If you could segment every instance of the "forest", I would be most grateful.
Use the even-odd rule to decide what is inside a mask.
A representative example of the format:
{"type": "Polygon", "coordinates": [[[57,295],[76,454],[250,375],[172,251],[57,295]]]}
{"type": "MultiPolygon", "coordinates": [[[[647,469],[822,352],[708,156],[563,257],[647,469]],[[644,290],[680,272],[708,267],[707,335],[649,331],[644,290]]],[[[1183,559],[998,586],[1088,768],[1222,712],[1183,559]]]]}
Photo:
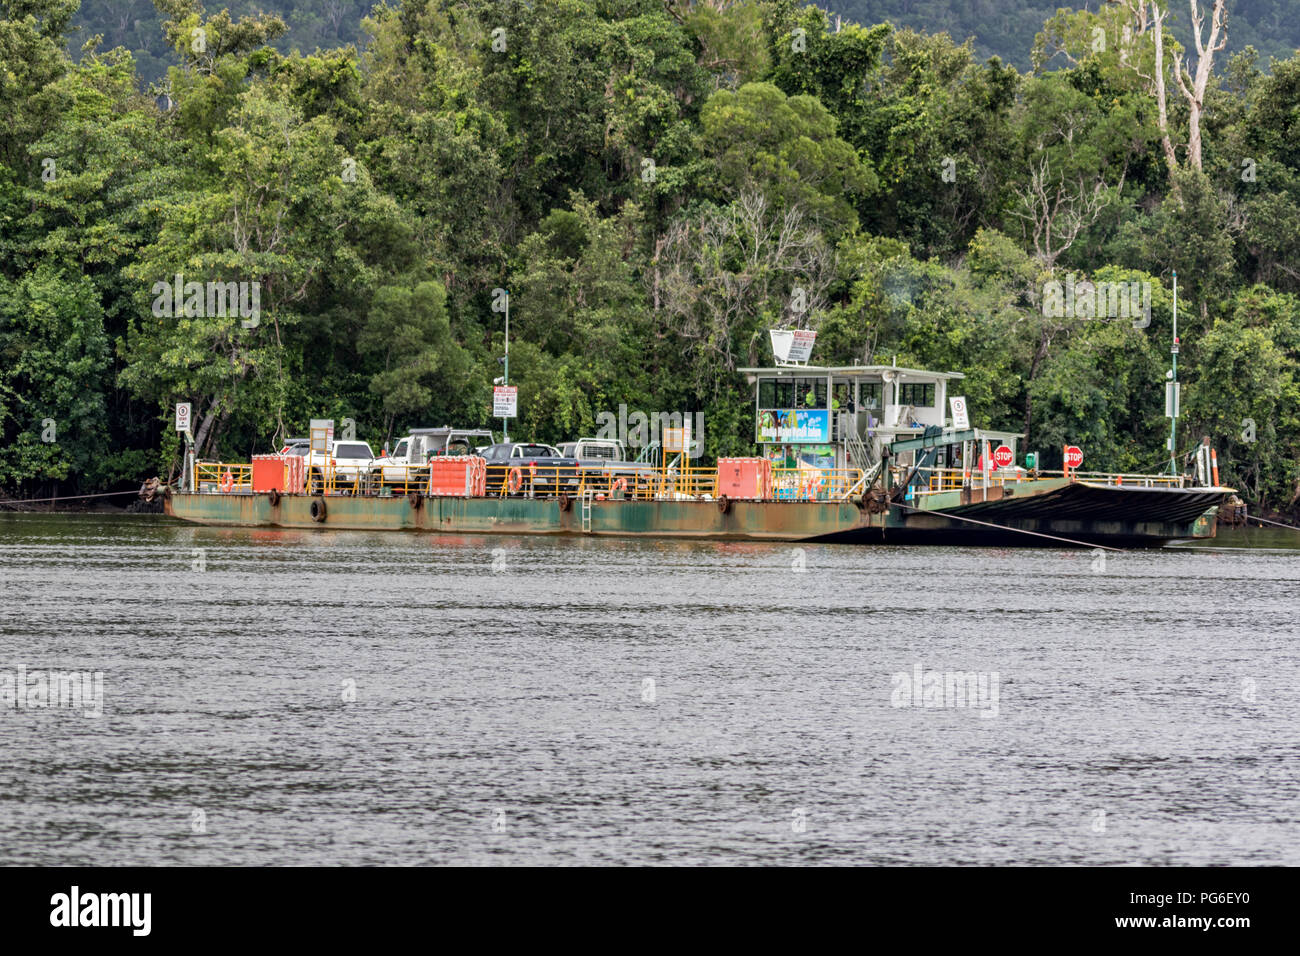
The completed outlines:
{"type": "Polygon", "coordinates": [[[1020,67],[948,35],[890,23],[858,24],[788,0],[414,0],[373,6],[339,45],[304,53],[276,46],[289,29],[279,14],[205,9],[198,0],[154,0],[171,64],[162,69],[94,36],[69,55],[77,0],[0,0],[0,490],[18,496],[120,488],[179,466],[173,404],[192,402],[200,454],[232,461],[268,451],[315,418],[349,419],[376,448],[412,425],[488,426],[505,336],[496,290],[510,290],[510,380],[521,396],[513,435],[554,443],[593,432],[598,414],[628,408],[704,414],[706,456],[753,453],[753,398],[737,367],[769,363],[768,328],[815,328],[818,364],[884,363],[965,372],[964,393],[978,423],[1025,432],[1048,467],[1059,467],[1062,443],[1082,446],[1088,468],[1152,472],[1169,466],[1165,396],[1177,272],[1182,400],[1178,456],[1210,435],[1228,482],[1257,507],[1294,513],[1300,494],[1300,54],[1272,58],[1235,42],[1222,0],[1190,5],[1177,30],[1164,0],[1125,0],[1090,11],[1055,10],[1036,28],[1020,67]],[[159,306],[158,287],[187,283],[258,284],[257,317],[159,306]],[[1125,283],[1147,291],[1150,316],[1117,318],[1094,308],[1047,308],[1051,290],[1125,283]]]}

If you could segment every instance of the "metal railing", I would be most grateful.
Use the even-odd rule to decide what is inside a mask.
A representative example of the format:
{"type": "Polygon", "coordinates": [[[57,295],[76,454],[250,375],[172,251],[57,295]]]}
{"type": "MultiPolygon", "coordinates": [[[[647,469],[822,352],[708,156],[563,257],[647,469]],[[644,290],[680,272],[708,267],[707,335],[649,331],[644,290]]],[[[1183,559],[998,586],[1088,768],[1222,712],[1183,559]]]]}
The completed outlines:
{"type": "Polygon", "coordinates": [[[245,464],[196,461],[194,465],[194,476],[193,487],[200,491],[219,493],[238,493],[249,494],[252,490],[252,464],[245,464]]]}
{"type": "MultiPolygon", "coordinates": [[[[555,498],[565,494],[574,499],[589,496],[598,500],[715,500],[719,495],[717,467],[683,466],[678,462],[666,467],[639,467],[533,466],[526,463],[490,463],[487,467],[486,496],[491,497],[555,498]]],[[[306,469],[305,487],[290,492],[317,495],[386,496],[428,492],[430,466],[392,465],[342,473],[330,463],[306,469]]],[[[840,501],[863,492],[865,476],[861,469],[774,468],[771,472],[771,501],[840,501]]],[[[204,493],[252,493],[252,464],[195,462],[195,488],[204,493]]]]}
{"type": "MultiPolygon", "coordinates": [[[[1090,483],[1115,486],[1154,487],[1185,487],[1185,481],[1181,476],[1165,474],[1132,474],[1054,470],[1042,470],[1031,472],[1020,470],[991,470],[988,474],[988,487],[999,487],[1009,483],[1016,484],[1063,477],[1090,483]]],[[[925,468],[921,473],[926,476],[927,486],[914,492],[918,494],[928,494],[962,489],[964,487],[984,487],[984,472],[977,470],[966,471],[960,468],[925,468]]]]}
{"type": "Polygon", "coordinates": [[[773,497],[777,500],[842,500],[854,493],[862,478],[862,472],[859,468],[839,469],[783,469],[773,469],[773,497]]]}

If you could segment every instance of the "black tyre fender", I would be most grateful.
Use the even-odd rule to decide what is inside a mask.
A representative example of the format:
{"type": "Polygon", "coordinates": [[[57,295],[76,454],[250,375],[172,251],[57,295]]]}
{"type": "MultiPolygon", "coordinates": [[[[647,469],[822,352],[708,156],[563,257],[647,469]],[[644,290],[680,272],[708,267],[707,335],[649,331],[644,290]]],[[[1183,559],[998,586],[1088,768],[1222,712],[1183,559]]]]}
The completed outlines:
{"type": "Polygon", "coordinates": [[[561,493],[558,498],[559,508],[561,512],[566,512],[570,510],[572,504],[572,500],[567,493],[561,493]]]}
{"type": "Polygon", "coordinates": [[[310,507],[310,511],[311,517],[314,522],[321,523],[325,522],[327,514],[327,507],[324,497],[317,497],[312,500],[310,507]]]}
{"type": "Polygon", "coordinates": [[[418,492],[413,492],[408,495],[408,501],[412,510],[418,510],[422,507],[423,499],[422,495],[418,492]]]}
{"type": "Polygon", "coordinates": [[[276,489],[272,488],[267,493],[267,499],[271,506],[274,507],[278,505],[280,501],[280,492],[276,489]]]}
{"type": "Polygon", "coordinates": [[[729,513],[731,508],[731,501],[725,494],[718,497],[717,502],[719,510],[724,515],[729,513]]]}

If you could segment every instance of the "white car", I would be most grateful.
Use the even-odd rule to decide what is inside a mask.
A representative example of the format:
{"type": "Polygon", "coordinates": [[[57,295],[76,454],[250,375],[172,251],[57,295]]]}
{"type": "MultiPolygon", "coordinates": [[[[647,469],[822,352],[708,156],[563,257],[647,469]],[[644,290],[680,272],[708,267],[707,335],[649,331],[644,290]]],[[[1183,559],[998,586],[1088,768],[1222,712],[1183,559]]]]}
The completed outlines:
{"type": "Polygon", "coordinates": [[[335,486],[351,486],[369,474],[374,455],[366,441],[334,441],[331,452],[327,455],[313,450],[307,454],[308,486],[314,494],[322,488],[327,475],[331,474],[335,486]]]}
{"type": "Polygon", "coordinates": [[[478,429],[456,429],[445,426],[441,428],[428,428],[414,429],[399,441],[391,454],[377,459],[371,463],[371,476],[373,481],[388,484],[400,484],[420,480],[416,470],[425,467],[432,456],[451,455],[464,455],[481,452],[481,447],[475,445],[475,441],[485,438],[491,441],[493,437],[490,431],[478,429]]]}

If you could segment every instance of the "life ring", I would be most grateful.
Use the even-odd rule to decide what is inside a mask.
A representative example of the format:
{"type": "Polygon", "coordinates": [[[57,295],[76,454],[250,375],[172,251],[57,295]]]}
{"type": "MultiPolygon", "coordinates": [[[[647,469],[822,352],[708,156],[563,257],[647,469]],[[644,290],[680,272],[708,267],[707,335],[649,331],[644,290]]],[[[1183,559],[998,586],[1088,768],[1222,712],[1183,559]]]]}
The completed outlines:
{"type": "Polygon", "coordinates": [[[614,492],[626,493],[628,486],[626,479],[623,477],[618,477],[613,483],[611,487],[611,491],[614,492]]]}
{"type": "Polygon", "coordinates": [[[233,475],[229,469],[227,469],[221,478],[220,488],[223,493],[230,493],[233,487],[234,483],[233,475]]]}
{"type": "Polygon", "coordinates": [[[312,500],[310,507],[310,514],[313,521],[319,523],[323,523],[326,519],[327,510],[325,501],[323,497],[317,497],[312,500]]]}
{"type": "Polygon", "coordinates": [[[723,514],[729,513],[731,506],[731,500],[725,495],[720,495],[717,500],[719,511],[723,514]]]}
{"type": "Polygon", "coordinates": [[[422,495],[418,492],[413,492],[408,495],[408,501],[412,510],[419,510],[422,505],[422,495]]]}
{"type": "Polygon", "coordinates": [[[516,466],[511,468],[508,473],[507,482],[508,489],[512,494],[520,491],[522,484],[522,472],[520,468],[516,466]]]}
{"type": "Polygon", "coordinates": [[[267,498],[271,506],[273,507],[278,505],[280,501],[280,492],[276,489],[272,488],[267,493],[267,498]]]}
{"type": "Polygon", "coordinates": [[[559,496],[558,501],[559,507],[562,512],[566,512],[570,510],[572,501],[568,494],[562,493],[559,496]]]}

